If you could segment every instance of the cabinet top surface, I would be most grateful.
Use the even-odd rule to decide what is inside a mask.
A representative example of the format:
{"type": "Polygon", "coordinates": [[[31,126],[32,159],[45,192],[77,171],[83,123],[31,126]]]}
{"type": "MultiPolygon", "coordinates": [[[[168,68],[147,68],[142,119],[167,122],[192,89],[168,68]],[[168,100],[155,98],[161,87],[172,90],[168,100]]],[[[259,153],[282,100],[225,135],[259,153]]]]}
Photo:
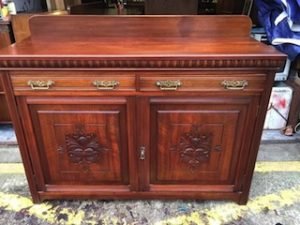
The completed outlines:
{"type": "Polygon", "coordinates": [[[0,55],[1,58],[10,57],[47,57],[51,58],[68,57],[82,58],[89,57],[173,57],[226,57],[282,57],[284,55],[271,48],[250,39],[246,40],[236,39],[234,42],[226,40],[220,42],[219,40],[199,39],[188,39],[168,38],[170,39],[158,40],[125,40],[106,40],[91,42],[80,41],[72,42],[67,42],[47,43],[36,41],[34,42],[30,39],[1,50],[0,55]]]}
{"type": "Polygon", "coordinates": [[[251,23],[248,17],[242,16],[35,16],[30,21],[31,38],[4,49],[0,50],[0,62],[4,60],[28,60],[32,59],[55,60],[64,60],[68,59],[77,60],[96,60],[129,59],[139,60],[148,59],[162,59],[167,60],[179,59],[183,60],[190,59],[202,60],[209,59],[223,60],[228,59],[260,59],[281,61],[286,57],[271,47],[260,43],[250,38],[251,23]]]}

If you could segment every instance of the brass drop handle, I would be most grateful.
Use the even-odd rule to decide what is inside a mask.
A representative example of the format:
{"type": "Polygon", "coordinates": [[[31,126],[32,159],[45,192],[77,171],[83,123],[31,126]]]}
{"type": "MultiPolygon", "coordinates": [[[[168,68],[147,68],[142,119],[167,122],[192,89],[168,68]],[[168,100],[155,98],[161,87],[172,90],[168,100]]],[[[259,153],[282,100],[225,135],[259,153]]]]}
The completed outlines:
{"type": "Polygon", "coordinates": [[[141,146],[140,149],[140,158],[139,156],[140,160],[145,160],[146,156],[146,147],[145,146],[141,146]]]}
{"type": "Polygon", "coordinates": [[[37,90],[47,90],[52,86],[56,83],[55,82],[51,80],[46,80],[48,81],[42,80],[38,80],[34,81],[30,80],[26,83],[32,88],[30,89],[37,90]]]}
{"type": "Polygon", "coordinates": [[[115,89],[118,85],[119,87],[120,82],[119,81],[111,80],[113,81],[109,81],[103,80],[105,81],[100,81],[96,80],[95,82],[94,80],[92,84],[99,90],[111,90],[115,89]]]}
{"type": "Polygon", "coordinates": [[[245,89],[246,86],[248,86],[248,81],[244,80],[224,80],[224,82],[223,80],[221,84],[225,89],[232,90],[241,90],[245,89]]]}
{"type": "Polygon", "coordinates": [[[159,80],[161,81],[156,81],[156,86],[160,88],[160,90],[164,90],[169,91],[175,90],[179,89],[177,88],[182,86],[182,82],[179,80],[159,80]]]}

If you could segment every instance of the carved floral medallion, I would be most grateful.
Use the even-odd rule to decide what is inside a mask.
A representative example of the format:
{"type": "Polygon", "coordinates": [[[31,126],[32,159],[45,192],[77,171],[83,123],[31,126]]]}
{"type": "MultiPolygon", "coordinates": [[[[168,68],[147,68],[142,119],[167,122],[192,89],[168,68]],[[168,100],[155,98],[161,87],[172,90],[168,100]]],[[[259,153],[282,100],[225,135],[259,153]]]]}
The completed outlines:
{"type": "Polygon", "coordinates": [[[180,138],[179,142],[176,146],[176,150],[179,151],[180,157],[182,162],[184,163],[193,171],[203,163],[208,161],[210,157],[210,153],[212,149],[212,135],[210,134],[205,134],[200,132],[199,130],[200,126],[194,125],[193,125],[190,131],[186,133],[183,134],[180,138]]]}
{"type": "Polygon", "coordinates": [[[74,133],[66,134],[65,137],[65,149],[61,145],[58,149],[59,152],[62,153],[66,152],[69,159],[71,163],[81,164],[86,171],[88,167],[91,163],[96,163],[100,161],[102,153],[108,150],[108,149],[99,143],[99,139],[95,133],[88,133],[84,131],[84,127],[82,125],[76,127],[76,131],[74,133]]]}

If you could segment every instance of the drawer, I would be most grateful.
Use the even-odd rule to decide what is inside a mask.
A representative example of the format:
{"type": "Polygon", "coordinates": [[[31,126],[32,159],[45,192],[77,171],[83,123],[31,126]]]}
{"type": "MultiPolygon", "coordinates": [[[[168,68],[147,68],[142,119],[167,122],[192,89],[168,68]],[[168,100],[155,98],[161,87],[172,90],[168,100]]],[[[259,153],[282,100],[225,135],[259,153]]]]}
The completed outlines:
{"type": "Polygon", "coordinates": [[[111,73],[109,72],[105,73],[96,71],[94,72],[90,71],[74,72],[67,71],[67,72],[60,71],[42,72],[32,71],[34,72],[23,72],[15,71],[10,73],[12,84],[15,92],[32,91],[62,91],[60,92],[74,91],[135,91],[135,75],[128,73],[111,73]]]}
{"type": "Polygon", "coordinates": [[[264,90],[266,79],[266,74],[237,74],[228,76],[216,74],[202,75],[191,75],[183,74],[181,75],[140,75],[139,80],[139,85],[140,91],[159,91],[157,90],[166,91],[197,91],[260,91],[264,90]]]}

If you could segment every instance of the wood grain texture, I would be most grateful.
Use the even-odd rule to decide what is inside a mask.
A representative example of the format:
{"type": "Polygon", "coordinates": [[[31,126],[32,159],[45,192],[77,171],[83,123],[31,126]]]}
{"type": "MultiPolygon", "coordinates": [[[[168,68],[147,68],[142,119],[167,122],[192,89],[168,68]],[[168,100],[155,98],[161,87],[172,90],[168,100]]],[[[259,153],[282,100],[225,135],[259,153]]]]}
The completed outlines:
{"type": "Polygon", "coordinates": [[[236,16],[234,21],[230,16],[175,16],[88,16],[77,16],[61,16],[57,17],[51,16],[39,16],[31,17],[29,22],[31,34],[34,41],[38,41],[53,40],[53,38],[62,41],[76,41],[84,39],[93,41],[97,41],[106,38],[120,39],[137,38],[151,39],[174,38],[209,38],[215,35],[220,38],[229,37],[235,37],[244,38],[249,36],[251,26],[251,22],[249,18],[245,16],[236,16]],[[115,26],[111,24],[117,24],[117,30],[115,26]],[[77,29],[72,28],[77,27],[77,29]]]}

